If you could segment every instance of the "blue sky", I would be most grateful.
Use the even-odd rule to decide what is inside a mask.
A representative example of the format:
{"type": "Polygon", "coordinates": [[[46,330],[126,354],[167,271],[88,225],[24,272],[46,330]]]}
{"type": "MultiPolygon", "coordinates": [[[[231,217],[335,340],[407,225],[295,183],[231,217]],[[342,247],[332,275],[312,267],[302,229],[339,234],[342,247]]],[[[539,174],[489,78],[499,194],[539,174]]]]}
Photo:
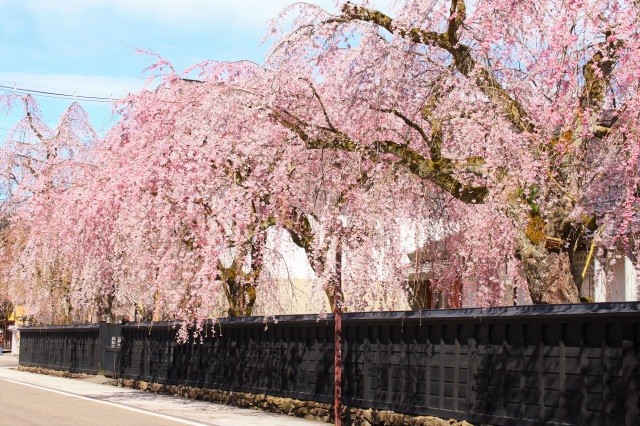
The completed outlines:
{"type": "MultiPolygon", "coordinates": [[[[150,58],[133,53],[136,48],[154,51],[175,64],[178,71],[205,59],[228,60],[249,59],[261,63],[268,45],[261,45],[261,41],[267,30],[267,21],[277,15],[292,0],[23,0],[0,0],[0,85],[60,93],[106,97],[117,97],[142,88],[147,78],[141,72],[154,61],[150,58]]],[[[89,113],[96,128],[103,133],[113,122],[110,103],[79,102],[89,113]]],[[[70,101],[36,96],[41,105],[45,122],[52,127],[57,123],[59,116],[70,101]]],[[[19,111],[5,112],[0,110],[0,138],[4,139],[6,131],[19,119],[19,111]]],[[[335,10],[334,0],[311,0],[330,10],[335,10]]]]}

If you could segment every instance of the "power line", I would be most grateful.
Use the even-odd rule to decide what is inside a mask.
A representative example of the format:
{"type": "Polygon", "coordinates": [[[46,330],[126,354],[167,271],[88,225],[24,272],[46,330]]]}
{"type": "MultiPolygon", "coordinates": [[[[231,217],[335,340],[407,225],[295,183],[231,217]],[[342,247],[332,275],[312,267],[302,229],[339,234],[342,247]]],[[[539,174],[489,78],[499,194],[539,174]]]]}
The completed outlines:
{"type": "MultiPolygon", "coordinates": [[[[60,89],[59,87],[55,87],[32,84],[27,83],[23,82],[19,83],[11,80],[0,80],[0,85],[6,85],[12,87],[19,84],[23,88],[30,88],[27,90],[47,90],[55,92],[68,92],[70,89],[60,89]]],[[[104,95],[104,97],[113,97],[114,91],[102,92],[82,90],[73,90],[73,94],[77,94],[98,95],[104,95]]],[[[116,93],[123,94],[129,91],[124,89],[116,93]]]]}
{"type": "Polygon", "coordinates": [[[31,94],[46,97],[59,99],[78,100],[90,102],[111,103],[116,99],[109,97],[110,98],[105,97],[82,95],[73,94],[58,92],[42,91],[40,90],[28,89],[16,86],[13,87],[4,85],[0,85],[0,90],[7,92],[12,92],[22,94],[31,94]]]}

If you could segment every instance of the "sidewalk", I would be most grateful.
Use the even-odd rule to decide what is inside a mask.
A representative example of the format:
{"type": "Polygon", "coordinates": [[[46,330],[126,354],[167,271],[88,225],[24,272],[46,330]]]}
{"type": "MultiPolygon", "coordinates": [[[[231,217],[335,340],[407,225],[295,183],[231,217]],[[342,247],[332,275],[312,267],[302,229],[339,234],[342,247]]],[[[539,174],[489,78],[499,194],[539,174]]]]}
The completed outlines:
{"type": "Polygon", "coordinates": [[[0,368],[5,367],[17,367],[18,365],[18,357],[16,356],[11,356],[11,354],[7,352],[8,353],[3,353],[0,357],[0,368]]]}
{"type": "MultiPolygon", "coordinates": [[[[92,376],[86,379],[70,379],[19,371],[17,369],[17,357],[3,356],[0,359],[0,380],[6,382],[29,386],[77,398],[87,399],[113,406],[146,412],[166,419],[185,420],[192,424],[216,425],[295,426],[309,426],[322,424],[317,422],[260,411],[185,399],[103,384],[112,380],[99,376],[92,376]]],[[[185,423],[183,420],[175,423],[185,423]]]]}

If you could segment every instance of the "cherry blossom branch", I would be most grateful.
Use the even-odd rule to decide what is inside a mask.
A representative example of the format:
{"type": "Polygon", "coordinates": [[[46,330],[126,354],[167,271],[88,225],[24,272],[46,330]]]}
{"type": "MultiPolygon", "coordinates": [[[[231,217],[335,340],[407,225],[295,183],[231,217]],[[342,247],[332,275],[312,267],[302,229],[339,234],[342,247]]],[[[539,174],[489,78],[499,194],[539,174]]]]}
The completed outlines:
{"type": "Polygon", "coordinates": [[[401,119],[407,126],[417,131],[430,150],[431,158],[436,159],[440,157],[440,146],[433,143],[433,134],[431,139],[429,138],[424,131],[421,126],[420,126],[405,115],[399,111],[394,109],[380,109],[372,107],[373,109],[381,112],[390,113],[401,119]]]}
{"type": "Polygon", "coordinates": [[[25,105],[25,116],[29,125],[29,126],[39,140],[43,141],[48,139],[35,127],[35,126],[33,122],[33,115],[29,109],[28,99],[23,97],[23,101],[25,105]]]}
{"type": "Polygon", "coordinates": [[[282,225],[291,237],[293,242],[299,247],[305,250],[312,268],[319,277],[322,273],[326,263],[326,257],[329,247],[326,240],[321,246],[315,246],[313,231],[310,221],[306,214],[296,207],[292,207],[290,216],[282,222],[282,225]]]}
{"type": "Polygon", "coordinates": [[[615,63],[616,56],[618,51],[623,45],[622,41],[616,39],[611,31],[605,32],[606,42],[605,51],[598,50],[587,63],[583,66],[582,70],[585,81],[580,98],[580,104],[582,108],[601,109],[603,104],[606,91],[609,86],[611,77],[615,63]]]}
{"type": "Polygon", "coordinates": [[[305,144],[308,149],[327,149],[351,152],[361,152],[371,158],[378,158],[380,152],[392,155],[413,174],[422,179],[431,181],[454,197],[465,203],[475,204],[482,203],[488,194],[487,186],[480,186],[466,185],[453,177],[456,165],[452,160],[445,158],[434,160],[425,157],[408,146],[387,140],[374,141],[369,147],[358,144],[342,132],[329,132],[325,131],[323,137],[312,137],[304,129],[305,125],[289,114],[276,114],[275,118],[282,124],[294,132],[305,144]]]}
{"type": "Polygon", "coordinates": [[[309,85],[315,98],[316,98],[320,106],[324,116],[326,122],[329,127],[329,131],[330,130],[334,132],[337,132],[336,128],[335,128],[330,119],[328,113],[322,100],[311,81],[307,80],[309,79],[304,79],[309,85]]]}
{"type": "Polygon", "coordinates": [[[480,66],[471,54],[471,49],[458,41],[458,34],[466,14],[466,8],[463,0],[453,0],[451,8],[453,12],[446,33],[442,33],[424,30],[420,28],[405,28],[396,24],[392,18],[381,12],[365,7],[357,6],[348,2],[342,7],[343,18],[345,22],[357,20],[372,23],[382,27],[391,33],[416,43],[438,47],[450,53],[459,72],[465,76],[475,75],[475,82],[479,89],[493,102],[501,108],[518,132],[532,132],[534,128],[522,106],[503,88],[491,71],[484,67],[480,66]]]}

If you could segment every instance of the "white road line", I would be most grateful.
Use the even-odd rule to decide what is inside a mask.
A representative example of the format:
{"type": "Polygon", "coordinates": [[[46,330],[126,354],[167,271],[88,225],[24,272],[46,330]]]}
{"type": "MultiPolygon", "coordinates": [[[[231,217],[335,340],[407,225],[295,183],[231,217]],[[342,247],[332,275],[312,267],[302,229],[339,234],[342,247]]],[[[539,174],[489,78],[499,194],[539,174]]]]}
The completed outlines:
{"type": "Polygon", "coordinates": [[[197,426],[206,426],[207,424],[168,415],[157,413],[143,409],[132,407],[122,404],[91,398],[72,393],[49,388],[20,381],[17,380],[0,377],[0,380],[11,382],[25,386],[48,391],[63,395],[72,397],[84,400],[107,405],[132,411],[165,419],[188,425],[197,426]]]}

